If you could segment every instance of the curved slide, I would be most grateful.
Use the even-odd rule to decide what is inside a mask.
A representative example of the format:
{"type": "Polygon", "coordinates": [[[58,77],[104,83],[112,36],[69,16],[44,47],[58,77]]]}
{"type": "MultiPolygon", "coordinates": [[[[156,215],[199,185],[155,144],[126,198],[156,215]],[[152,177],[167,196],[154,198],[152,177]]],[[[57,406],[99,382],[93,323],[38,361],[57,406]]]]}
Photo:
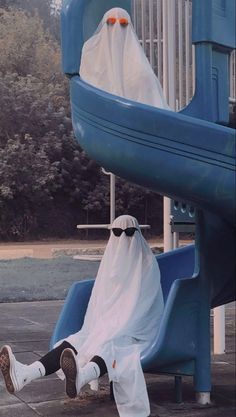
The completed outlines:
{"type": "Polygon", "coordinates": [[[197,207],[211,211],[231,223],[234,221],[235,201],[233,190],[235,171],[235,139],[233,129],[228,128],[177,113],[172,112],[133,102],[114,96],[92,87],[81,80],[78,75],[71,78],[71,101],[74,131],[81,145],[93,159],[106,169],[130,181],[146,187],[164,195],[185,200],[197,207]]]}
{"type": "MultiPolygon", "coordinates": [[[[114,6],[123,7],[130,11],[130,0],[65,0],[62,12],[62,47],[64,72],[69,75],[73,126],[78,141],[91,157],[107,170],[128,180],[170,197],[186,201],[197,208],[195,262],[194,267],[194,247],[188,247],[162,255],[157,259],[160,265],[166,304],[159,336],[142,356],[142,364],[145,371],[169,373],[176,375],[193,375],[195,392],[211,392],[210,353],[210,308],[232,301],[235,297],[235,266],[234,262],[235,242],[235,132],[226,126],[228,121],[228,56],[234,45],[234,0],[228,0],[220,5],[218,1],[193,0],[193,39],[196,50],[196,93],[190,105],[180,113],[169,112],[134,102],[112,95],[88,85],[80,79],[78,72],[83,43],[93,32],[105,11],[114,6]]],[[[92,287],[93,281],[76,283],[70,291],[52,338],[52,345],[56,341],[81,327],[92,287]]]]}

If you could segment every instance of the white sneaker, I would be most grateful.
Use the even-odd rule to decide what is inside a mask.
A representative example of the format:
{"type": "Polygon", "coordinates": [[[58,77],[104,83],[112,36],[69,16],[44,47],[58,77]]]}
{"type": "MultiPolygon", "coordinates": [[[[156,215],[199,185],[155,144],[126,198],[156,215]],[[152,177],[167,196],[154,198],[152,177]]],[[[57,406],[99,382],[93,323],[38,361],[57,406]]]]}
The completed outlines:
{"type": "Polygon", "coordinates": [[[19,391],[26,385],[28,381],[27,374],[27,365],[22,364],[16,360],[14,355],[10,346],[4,345],[0,351],[0,368],[2,372],[5,382],[6,387],[9,393],[12,394],[19,391]]]}
{"type": "Polygon", "coordinates": [[[75,398],[77,395],[76,383],[77,375],[77,367],[76,362],[75,355],[72,349],[66,348],[62,353],[60,359],[60,365],[62,370],[63,370],[65,376],[65,380],[66,386],[65,384],[66,394],[71,398],[75,398]]]}
{"type": "Polygon", "coordinates": [[[83,368],[79,367],[77,359],[75,354],[73,350],[69,348],[67,348],[62,352],[60,360],[60,364],[65,376],[66,388],[65,386],[67,395],[71,398],[75,398],[80,392],[83,386],[93,381],[98,379],[100,375],[100,370],[98,365],[94,362],[88,362],[83,368]]]}

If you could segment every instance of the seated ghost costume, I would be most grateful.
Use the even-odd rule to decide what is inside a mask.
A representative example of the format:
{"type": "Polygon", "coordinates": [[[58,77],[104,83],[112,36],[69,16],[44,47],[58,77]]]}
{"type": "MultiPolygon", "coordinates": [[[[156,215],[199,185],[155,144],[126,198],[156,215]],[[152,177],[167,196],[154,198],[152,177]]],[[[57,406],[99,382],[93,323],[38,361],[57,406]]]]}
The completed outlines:
{"type": "Polygon", "coordinates": [[[80,71],[80,75],[83,80],[92,85],[115,95],[123,97],[149,105],[165,109],[170,110],[165,98],[159,81],[152,69],[148,60],[138,40],[129,15],[126,11],[120,8],[113,8],[105,14],[95,34],[84,44],[82,52],[80,71]]]}
{"type": "Polygon", "coordinates": [[[81,330],[65,339],[79,351],[76,359],[82,368],[95,355],[102,357],[106,364],[110,381],[113,381],[114,395],[120,417],[149,417],[150,409],[144,376],[141,367],[140,354],[155,338],[159,329],[164,306],[158,264],[150,248],[141,233],[137,220],[131,216],[125,215],[117,218],[112,224],[112,228],[120,228],[124,230],[131,227],[137,228],[132,236],[127,236],[123,231],[119,237],[111,233],[104,255],[101,262],[87,309],[83,326],[81,330]]]}

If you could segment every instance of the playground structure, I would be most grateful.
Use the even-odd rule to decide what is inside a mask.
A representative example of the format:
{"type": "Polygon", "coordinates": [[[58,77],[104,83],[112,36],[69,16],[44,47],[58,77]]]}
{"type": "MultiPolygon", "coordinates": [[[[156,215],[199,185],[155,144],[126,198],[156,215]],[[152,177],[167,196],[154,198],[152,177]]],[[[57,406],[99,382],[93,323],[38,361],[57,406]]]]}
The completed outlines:
{"type": "MultiPolygon", "coordinates": [[[[141,355],[143,370],[152,373],[166,373],[178,376],[191,374],[194,378],[194,388],[199,402],[205,404],[210,401],[211,379],[210,309],[235,300],[235,266],[234,262],[235,246],[235,132],[227,126],[229,122],[229,54],[235,48],[234,29],[235,4],[233,0],[218,1],[193,0],[193,32],[192,39],[195,46],[196,76],[194,97],[188,106],[178,113],[170,112],[126,100],[99,90],[83,82],[78,75],[83,42],[92,35],[105,12],[115,6],[123,7],[130,13],[130,0],[65,0],[62,12],[62,36],[63,70],[70,78],[70,85],[73,126],[77,139],[90,156],[108,171],[174,199],[184,200],[196,209],[196,245],[173,251],[158,257],[165,300],[165,310],[158,339],[141,355]]],[[[94,280],[73,284],[52,337],[51,344],[82,328],[81,327],[94,280]]]]}

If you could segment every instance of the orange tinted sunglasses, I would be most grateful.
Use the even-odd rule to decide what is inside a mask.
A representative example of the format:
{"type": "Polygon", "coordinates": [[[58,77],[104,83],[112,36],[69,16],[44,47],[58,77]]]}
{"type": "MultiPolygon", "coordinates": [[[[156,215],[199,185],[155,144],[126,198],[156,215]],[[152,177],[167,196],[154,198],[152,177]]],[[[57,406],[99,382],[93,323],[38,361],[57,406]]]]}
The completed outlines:
{"type": "Polygon", "coordinates": [[[127,18],[119,18],[109,17],[106,22],[109,25],[113,25],[117,22],[119,22],[121,26],[127,26],[128,24],[129,23],[127,18]]]}

